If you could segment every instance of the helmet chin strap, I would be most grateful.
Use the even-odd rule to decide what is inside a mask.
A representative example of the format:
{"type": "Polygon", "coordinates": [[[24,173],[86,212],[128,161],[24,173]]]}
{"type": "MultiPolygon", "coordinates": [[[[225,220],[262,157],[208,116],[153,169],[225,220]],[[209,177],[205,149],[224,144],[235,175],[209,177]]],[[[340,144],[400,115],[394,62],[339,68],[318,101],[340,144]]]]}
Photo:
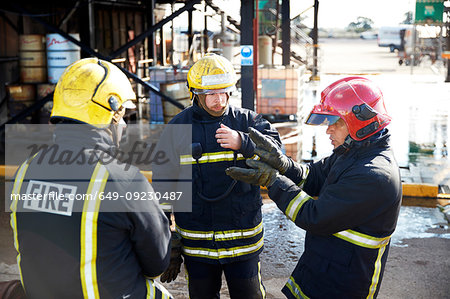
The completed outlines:
{"type": "Polygon", "coordinates": [[[123,133],[126,127],[126,123],[123,119],[124,114],[125,116],[125,107],[121,106],[118,110],[114,112],[111,123],[109,127],[109,131],[110,131],[113,142],[116,147],[119,148],[120,142],[122,138],[123,133]]]}
{"type": "Polygon", "coordinates": [[[343,148],[345,149],[349,149],[352,145],[355,140],[349,135],[347,135],[347,137],[345,139],[343,144],[342,145],[343,148]]]}

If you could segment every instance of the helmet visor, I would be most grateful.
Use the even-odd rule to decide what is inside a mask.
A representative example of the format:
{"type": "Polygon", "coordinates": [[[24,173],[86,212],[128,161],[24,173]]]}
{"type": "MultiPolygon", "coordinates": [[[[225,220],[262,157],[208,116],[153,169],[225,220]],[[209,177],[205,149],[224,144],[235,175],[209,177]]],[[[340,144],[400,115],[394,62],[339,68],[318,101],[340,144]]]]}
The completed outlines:
{"type": "Polygon", "coordinates": [[[319,114],[315,113],[311,113],[307,119],[305,123],[311,125],[316,125],[327,126],[332,125],[338,121],[340,117],[335,115],[319,114]]]}
{"type": "Polygon", "coordinates": [[[209,94],[226,93],[231,92],[235,90],[235,86],[234,85],[226,88],[216,89],[200,89],[192,88],[191,91],[195,94],[199,95],[204,94],[209,94]]]}

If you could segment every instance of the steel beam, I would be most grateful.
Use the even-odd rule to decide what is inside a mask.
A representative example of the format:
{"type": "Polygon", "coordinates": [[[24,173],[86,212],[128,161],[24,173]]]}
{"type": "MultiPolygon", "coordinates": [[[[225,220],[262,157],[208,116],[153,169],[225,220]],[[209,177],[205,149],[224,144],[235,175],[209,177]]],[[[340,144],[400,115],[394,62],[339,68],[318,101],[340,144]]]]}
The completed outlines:
{"type": "Polygon", "coordinates": [[[313,61],[312,80],[318,80],[320,79],[318,69],[318,37],[319,39],[318,32],[318,16],[319,4],[319,0],[315,0],[314,3],[314,18],[313,37],[312,35],[313,41],[313,61]]]}
{"type": "MultiPolygon", "coordinates": [[[[246,28],[246,30],[241,30],[241,45],[253,45],[253,31],[254,7],[254,0],[241,0],[241,28],[246,28]]],[[[255,101],[255,95],[253,85],[253,66],[241,65],[241,82],[240,82],[242,93],[242,107],[252,110],[255,110],[254,99],[255,101]]],[[[253,63],[257,63],[255,60],[253,63]]]]}
{"type": "Polygon", "coordinates": [[[194,35],[193,28],[193,10],[191,9],[192,10],[188,10],[188,30],[187,34],[188,38],[188,49],[192,49],[191,48],[193,44],[193,39],[194,35]]]}
{"type": "MultiPolygon", "coordinates": [[[[152,60],[151,66],[152,65],[157,65],[156,52],[155,36],[153,33],[148,35],[148,46],[147,57],[152,60]]],[[[146,8],[147,24],[148,27],[151,28],[155,25],[155,19],[154,12],[155,0],[149,0],[146,8]]]]}
{"type": "Polygon", "coordinates": [[[291,65],[290,64],[291,54],[291,44],[290,39],[291,41],[290,26],[290,5],[289,0],[282,0],[281,8],[282,20],[281,26],[282,30],[282,65],[287,66],[291,65]]]}

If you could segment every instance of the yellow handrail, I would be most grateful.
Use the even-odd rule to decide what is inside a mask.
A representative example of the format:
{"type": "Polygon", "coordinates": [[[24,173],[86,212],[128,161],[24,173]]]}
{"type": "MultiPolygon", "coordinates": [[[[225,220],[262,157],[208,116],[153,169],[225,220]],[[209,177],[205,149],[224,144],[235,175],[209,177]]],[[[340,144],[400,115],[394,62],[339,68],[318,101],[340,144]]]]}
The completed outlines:
{"type": "MultiPolygon", "coordinates": [[[[4,177],[6,179],[10,179],[14,178],[14,176],[17,170],[18,166],[14,165],[0,165],[0,177],[4,177]]],[[[152,171],[141,171],[142,174],[147,178],[149,182],[152,182],[152,171]]]]}

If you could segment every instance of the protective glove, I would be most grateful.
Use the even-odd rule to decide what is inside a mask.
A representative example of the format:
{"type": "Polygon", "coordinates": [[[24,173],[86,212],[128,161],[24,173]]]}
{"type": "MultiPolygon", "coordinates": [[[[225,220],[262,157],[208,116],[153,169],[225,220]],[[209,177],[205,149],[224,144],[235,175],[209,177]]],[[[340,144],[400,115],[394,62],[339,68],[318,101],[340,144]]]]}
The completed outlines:
{"type": "Polygon", "coordinates": [[[282,153],[278,146],[271,140],[255,129],[251,127],[249,129],[249,135],[251,139],[256,145],[255,152],[260,158],[260,160],[266,163],[277,170],[282,174],[285,174],[288,169],[293,165],[293,161],[288,157],[282,153]]]}
{"type": "Polygon", "coordinates": [[[160,281],[163,282],[167,282],[169,283],[175,280],[180,272],[181,265],[183,261],[182,257],[181,256],[181,236],[176,232],[172,232],[171,241],[171,254],[169,267],[167,269],[160,277],[160,281]]]}
{"type": "Polygon", "coordinates": [[[226,174],[234,179],[242,181],[250,184],[270,187],[276,179],[278,174],[278,171],[267,164],[263,162],[250,159],[246,159],[246,164],[253,169],[251,169],[236,167],[230,167],[225,170],[226,174]]]}

